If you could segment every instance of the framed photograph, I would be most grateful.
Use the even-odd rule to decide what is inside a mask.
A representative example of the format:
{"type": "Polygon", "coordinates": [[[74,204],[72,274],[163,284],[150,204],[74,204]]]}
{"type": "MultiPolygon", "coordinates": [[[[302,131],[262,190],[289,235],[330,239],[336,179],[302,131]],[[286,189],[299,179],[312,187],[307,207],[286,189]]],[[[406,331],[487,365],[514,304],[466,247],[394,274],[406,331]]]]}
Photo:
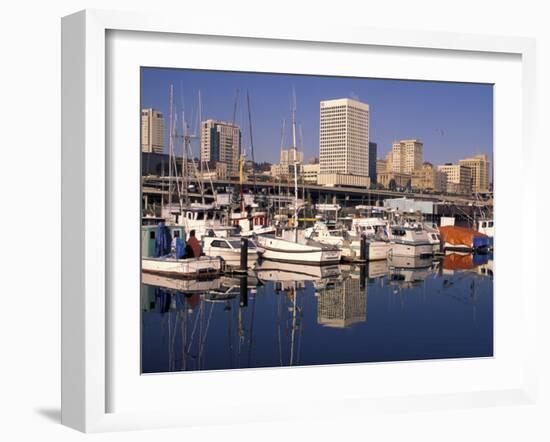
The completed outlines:
{"type": "Polygon", "coordinates": [[[529,39],[339,27],[321,30],[311,26],[291,30],[251,23],[238,29],[200,19],[183,26],[172,17],[85,10],[62,19],[62,423],[85,432],[364,414],[372,412],[532,403],[535,396],[535,288],[525,266],[537,246],[526,238],[537,192],[522,185],[536,159],[534,142],[534,41],[529,39]],[[194,407],[181,407],[182,397],[194,407]]]}

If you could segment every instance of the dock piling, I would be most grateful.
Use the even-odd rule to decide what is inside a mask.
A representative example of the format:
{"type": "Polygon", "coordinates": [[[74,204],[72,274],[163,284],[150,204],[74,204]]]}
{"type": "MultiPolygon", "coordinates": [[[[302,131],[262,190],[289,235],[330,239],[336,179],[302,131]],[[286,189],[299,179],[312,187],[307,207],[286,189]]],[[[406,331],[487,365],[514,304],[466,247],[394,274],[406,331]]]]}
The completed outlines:
{"type": "Polygon", "coordinates": [[[241,239],[240,260],[240,270],[244,272],[247,272],[248,266],[247,260],[248,256],[248,238],[242,237],[241,239]]]}

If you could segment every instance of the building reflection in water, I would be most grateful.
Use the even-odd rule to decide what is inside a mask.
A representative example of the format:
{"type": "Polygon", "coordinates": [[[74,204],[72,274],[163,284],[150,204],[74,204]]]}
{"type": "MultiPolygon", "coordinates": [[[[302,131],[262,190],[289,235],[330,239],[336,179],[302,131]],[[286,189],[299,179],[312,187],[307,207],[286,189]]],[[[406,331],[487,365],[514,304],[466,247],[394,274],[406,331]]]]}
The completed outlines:
{"type": "Polygon", "coordinates": [[[317,323],[324,326],[338,328],[345,328],[357,323],[366,322],[367,318],[367,293],[366,286],[362,287],[360,275],[354,274],[342,280],[336,280],[324,286],[316,291],[317,301],[317,323]]]}

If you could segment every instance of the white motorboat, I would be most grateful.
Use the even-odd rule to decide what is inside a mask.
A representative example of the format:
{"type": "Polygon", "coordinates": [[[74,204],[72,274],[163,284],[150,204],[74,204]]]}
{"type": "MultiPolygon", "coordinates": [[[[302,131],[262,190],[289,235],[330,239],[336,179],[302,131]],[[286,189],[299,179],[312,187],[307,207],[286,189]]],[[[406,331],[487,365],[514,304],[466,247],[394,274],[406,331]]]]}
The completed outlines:
{"type": "Polygon", "coordinates": [[[272,235],[258,236],[256,241],[258,247],[259,253],[263,258],[275,261],[320,265],[333,264],[339,263],[341,256],[341,250],[336,246],[324,244],[305,238],[303,231],[296,232],[290,231],[283,232],[289,239],[276,237],[272,235]],[[293,235],[297,235],[297,240],[293,241],[290,239],[293,235]]]}
{"type": "Polygon", "coordinates": [[[437,229],[430,226],[424,225],[424,229],[425,229],[427,234],[428,240],[432,246],[433,253],[437,253],[441,251],[441,239],[439,233],[437,229]]]}
{"type": "Polygon", "coordinates": [[[387,236],[387,223],[384,219],[373,217],[356,217],[352,219],[351,224],[350,232],[355,235],[360,235],[364,234],[368,236],[372,236],[382,238],[387,236]]]}
{"type": "Polygon", "coordinates": [[[480,219],[482,220],[478,220],[478,231],[492,238],[494,237],[494,220],[490,219],[480,219]]]}
{"type": "MultiPolygon", "coordinates": [[[[306,238],[315,240],[323,244],[327,244],[335,246],[342,249],[342,259],[352,261],[360,259],[361,255],[361,236],[352,234],[344,228],[329,229],[324,222],[316,222],[314,226],[306,229],[305,234],[306,238]]],[[[381,239],[373,234],[366,237],[367,245],[366,253],[364,259],[368,261],[385,260],[390,246],[389,242],[381,239]]]]}
{"type": "Polygon", "coordinates": [[[388,252],[388,256],[404,256],[408,257],[415,256],[429,256],[433,254],[433,246],[430,242],[426,231],[417,227],[412,227],[394,226],[389,229],[390,246],[388,252]]]}
{"type": "Polygon", "coordinates": [[[197,278],[209,276],[214,276],[220,274],[223,268],[223,260],[218,257],[203,256],[195,258],[179,259],[169,256],[163,256],[161,257],[142,257],[142,271],[151,273],[175,276],[185,278],[197,278]]]}
{"type": "MultiPolygon", "coordinates": [[[[235,265],[240,263],[241,245],[241,237],[213,237],[205,236],[203,239],[203,253],[208,256],[216,257],[220,257],[230,264],[235,265]]],[[[247,262],[249,267],[253,266],[258,257],[258,249],[252,240],[248,240],[247,262]]]]}
{"type": "Polygon", "coordinates": [[[183,226],[188,236],[194,229],[196,238],[200,238],[205,234],[208,229],[221,227],[226,225],[226,215],[222,210],[211,204],[207,204],[191,203],[181,211],[174,212],[165,207],[163,210],[163,215],[166,219],[170,219],[175,225],[183,226]]]}

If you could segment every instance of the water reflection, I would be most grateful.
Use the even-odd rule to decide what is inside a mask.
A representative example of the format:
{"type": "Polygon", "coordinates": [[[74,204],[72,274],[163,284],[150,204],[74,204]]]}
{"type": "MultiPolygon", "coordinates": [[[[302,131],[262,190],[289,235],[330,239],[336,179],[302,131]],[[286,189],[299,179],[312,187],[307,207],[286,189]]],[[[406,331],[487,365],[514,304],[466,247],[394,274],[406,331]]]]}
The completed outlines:
{"type": "Polygon", "coordinates": [[[364,266],[342,265],[320,267],[262,261],[246,277],[228,277],[193,281],[143,274],[141,302],[142,318],[142,372],[148,373],[156,372],[301,365],[455,357],[492,356],[493,338],[492,256],[453,255],[438,260],[396,257],[364,266]]]}

